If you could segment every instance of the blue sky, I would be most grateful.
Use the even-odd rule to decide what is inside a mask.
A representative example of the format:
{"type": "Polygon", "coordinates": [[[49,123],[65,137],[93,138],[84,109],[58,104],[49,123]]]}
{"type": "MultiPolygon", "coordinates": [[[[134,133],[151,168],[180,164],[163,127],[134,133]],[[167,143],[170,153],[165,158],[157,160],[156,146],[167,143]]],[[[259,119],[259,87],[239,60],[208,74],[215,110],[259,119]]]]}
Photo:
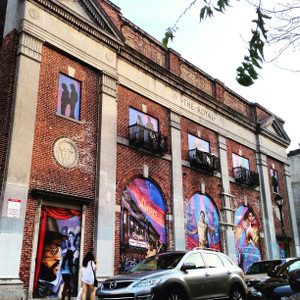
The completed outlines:
{"type": "MultiPolygon", "coordinates": [[[[263,70],[259,71],[260,77],[252,87],[241,87],[235,80],[236,70],[247,53],[247,42],[250,38],[252,25],[251,20],[255,18],[254,9],[243,1],[231,1],[232,7],[227,9],[226,14],[216,14],[213,20],[208,19],[203,22],[199,23],[199,13],[202,1],[199,0],[195,6],[184,15],[178,24],[179,28],[175,34],[175,39],[168,45],[186,59],[211,76],[218,79],[231,89],[249,101],[258,103],[282,119],[286,122],[284,127],[292,142],[287,151],[299,149],[300,138],[298,131],[299,126],[300,98],[300,74],[283,70],[282,67],[295,69],[300,63],[299,51],[291,51],[280,59],[277,63],[281,68],[271,63],[265,64],[263,70]]],[[[122,9],[122,15],[158,40],[162,40],[166,28],[173,26],[178,17],[193,0],[110,0],[122,9]]],[[[265,53],[266,58],[272,57],[273,49],[267,46],[265,53]]],[[[264,0],[271,3],[273,0],[264,0]]]]}

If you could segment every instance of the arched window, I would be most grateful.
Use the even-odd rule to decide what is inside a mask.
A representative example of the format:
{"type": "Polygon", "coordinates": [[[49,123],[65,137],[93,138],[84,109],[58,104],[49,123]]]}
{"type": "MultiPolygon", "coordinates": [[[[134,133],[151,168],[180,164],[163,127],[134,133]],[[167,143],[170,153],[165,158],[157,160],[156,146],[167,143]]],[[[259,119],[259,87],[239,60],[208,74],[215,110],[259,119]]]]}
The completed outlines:
{"type": "Polygon", "coordinates": [[[149,180],[144,178],[136,178],[127,184],[122,193],[121,202],[121,216],[120,259],[120,271],[125,271],[131,268],[141,260],[144,259],[145,256],[150,247],[150,244],[154,244],[154,249],[158,252],[164,251],[166,244],[166,231],[165,224],[166,210],[163,198],[159,190],[155,184],[149,180]],[[131,224],[135,224],[135,226],[127,226],[127,224],[131,224]]]}
{"type": "Polygon", "coordinates": [[[254,213],[250,207],[246,206],[240,206],[237,210],[235,214],[235,245],[237,253],[238,263],[241,268],[246,272],[251,265],[255,262],[261,260],[261,255],[259,250],[260,246],[258,225],[257,224],[257,220],[254,213]]]}
{"type": "Polygon", "coordinates": [[[187,206],[186,214],[187,222],[188,244],[188,249],[191,249],[195,247],[207,247],[216,249],[220,251],[219,226],[219,217],[216,209],[213,202],[207,196],[202,194],[196,193],[191,197],[187,206]]]}

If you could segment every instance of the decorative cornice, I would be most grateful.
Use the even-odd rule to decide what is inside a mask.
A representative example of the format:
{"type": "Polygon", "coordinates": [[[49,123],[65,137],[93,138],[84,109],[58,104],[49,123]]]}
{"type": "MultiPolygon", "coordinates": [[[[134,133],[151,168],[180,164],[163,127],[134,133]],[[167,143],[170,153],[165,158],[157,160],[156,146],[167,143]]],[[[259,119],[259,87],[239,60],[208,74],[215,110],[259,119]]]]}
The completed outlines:
{"type": "MultiPolygon", "coordinates": [[[[88,35],[106,44],[115,49],[119,49],[122,44],[123,46],[123,41],[120,40],[119,37],[114,36],[111,30],[108,30],[108,28],[102,20],[98,23],[98,27],[91,22],[80,17],[75,15],[72,11],[67,8],[61,7],[57,1],[53,0],[52,1],[46,0],[28,0],[42,7],[45,11],[49,11],[50,13],[54,14],[67,23],[88,35]]],[[[96,18],[97,22],[99,21],[99,18],[96,18]]],[[[93,17],[96,15],[93,13],[93,17]]],[[[88,11],[91,13],[91,10],[88,11]]]]}
{"type": "Polygon", "coordinates": [[[41,53],[43,41],[40,40],[33,36],[26,33],[27,32],[22,32],[20,35],[20,39],[18,51],[18,54],[22,54],[31,58],[39,62],[41,62],[41,53]]]}

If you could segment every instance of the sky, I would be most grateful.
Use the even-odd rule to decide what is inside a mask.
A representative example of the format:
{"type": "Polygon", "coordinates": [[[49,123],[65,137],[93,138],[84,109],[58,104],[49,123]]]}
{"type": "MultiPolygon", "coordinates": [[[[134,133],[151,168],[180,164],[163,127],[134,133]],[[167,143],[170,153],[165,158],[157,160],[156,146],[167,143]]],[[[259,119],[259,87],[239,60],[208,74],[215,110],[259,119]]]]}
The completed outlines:
{"type": "MultiPolygon", "coordinates": [[[[291,50],[274,63],[265,63],[262,70],[257,71],[260,76],[251,87],[244,87],[238,84],[235,79],[237,70],[247,52],[247,44],[251,36],[251,30],[255,25],[251,22],[255,17],[255,10],[243,0],[234,0],[230,2],[232,7],[227,8],[225,14],[215,13],[214,19],[207,19],[200,23],[199,16],[202,1],[198,0],[194,6],[184,14],[177,25],[178,27],[173,40],[168,46],[176,51],[184,58],[211,76],[221,81],[229,88],[250,102],[258,103],[277,116],[285,121],[284,129],[291,139],[291,143],[286,152],[299,148],[300,138],[299,132],[300,92],[300,73],[289,71],[296,69],[300,70],[300,49],[295,51],[291,50]]],[[[192,0],[110,0],[120,8],[123,16],[161,42],[167,28],[172,27],[183,11],[188,7],[192,0]]],[[[265,59],[274,58],[274,48],[265,46],[265,59]]],[[[263,0],[272,5],[273,0],[263,0]]],[[[269,24],[275,23],[272,19],[269,24]]]]}

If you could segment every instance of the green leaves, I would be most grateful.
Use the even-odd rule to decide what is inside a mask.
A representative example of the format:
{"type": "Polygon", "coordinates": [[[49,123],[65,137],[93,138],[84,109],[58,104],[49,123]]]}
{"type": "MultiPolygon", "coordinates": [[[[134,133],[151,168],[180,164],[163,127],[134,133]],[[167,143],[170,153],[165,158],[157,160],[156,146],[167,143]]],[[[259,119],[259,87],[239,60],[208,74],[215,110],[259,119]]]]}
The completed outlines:
{"type": "MultiPolygon", "coordinates": [[[[237,69],[237,74],[236,79],[241,85],[245,86],[249,86],[253,84],[256,79],[258,79],[258,74],[255,68],[261,69],[264,61],[264,49],[265,41],[267,41],[267,31],[265,28],[265,20],[272,18],[265,14],[263,14],[260,5],[256,9],[257,18],[251,21],[256,25],[256,28],[251,30],[252,34],[251,40],[249,42],[248,56],[247,54],[244,58],[244,60],[241,64],[237,69]]],[[[214,0],[218,2],[214,5],[212,0],[201,0],[204,2],[204,6],[200,10],[199,17],[201,21],[207,18],[207,17],[212,18],[214,15],[214,11],[225,13],[226,8],[230,6],[229,1],[231,0],[214,0]]],[[[174,32],[178,29],[176,26],[179,21],[184,14],[195,4],[197,0],[194,0],[184,11],[179,17],[173,27],[168,28],[162,41],[164,48],[168,51],[168,42],[174,38],[174,32]]]]}
{"type": "Polygon", "coordinates": [[[244,61],[241,66],[237,68],[237,75],[236,79],[238,83],[244,86],[249,86],[253,84],[254,80],[258,79],[258,74],[254,68],[262,68],[260,64],[264,62],[264,48],[265,42],[262,40],[261,35],[262,34],[264,39],[267,40],[267,31],[264,27],[265,23],[264,19],[270,19],[270,17],[266,15],[262,14],[260,7],[258,7],[256,11],[257,15],[257,20],[251,21],[256,24],[256,29],[252,31],[252,37],[249,43],[249,55],[244,57],[244,61]]]}
{"type": "Polygon", "coordinates": [[[200,21],[208,17],[211,17],[209,18],[213,17],[213,11],[210,6],[204,6],[200,11],[200,21]]]}
{"type": "Polygon", "coordinates": [[[165,36],[162,40],[163,45],[166,51],[167,49],[168,51],[167,46],[170,39],[171,39],[172,42],[174,36],[173,34],[173,30],[172,32],[171,28],[168,28],[165,34],[165,36]]]}

